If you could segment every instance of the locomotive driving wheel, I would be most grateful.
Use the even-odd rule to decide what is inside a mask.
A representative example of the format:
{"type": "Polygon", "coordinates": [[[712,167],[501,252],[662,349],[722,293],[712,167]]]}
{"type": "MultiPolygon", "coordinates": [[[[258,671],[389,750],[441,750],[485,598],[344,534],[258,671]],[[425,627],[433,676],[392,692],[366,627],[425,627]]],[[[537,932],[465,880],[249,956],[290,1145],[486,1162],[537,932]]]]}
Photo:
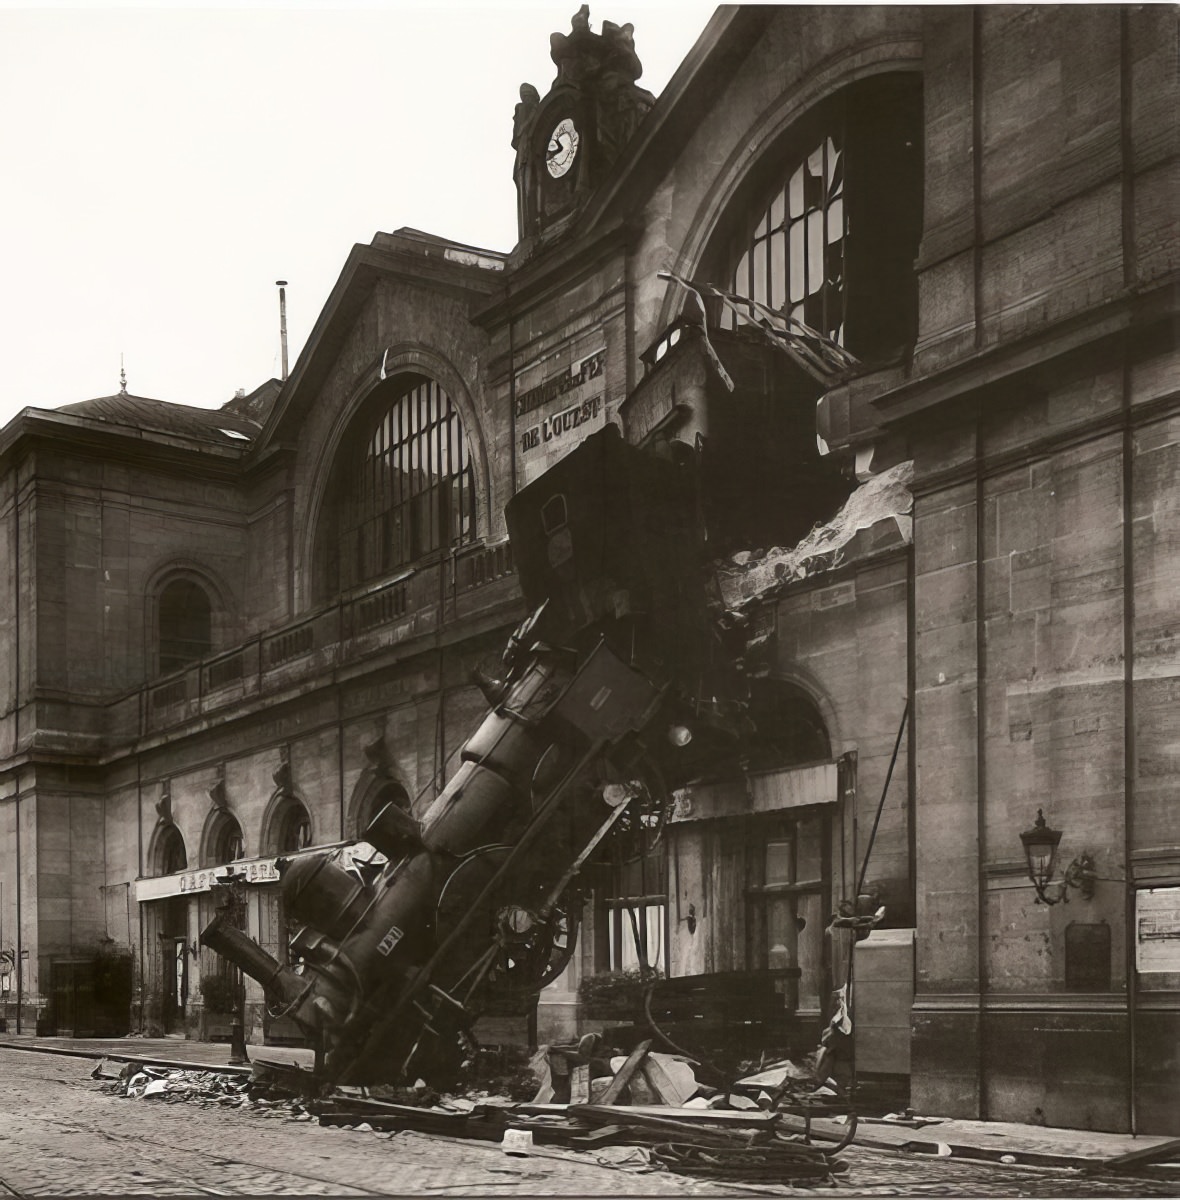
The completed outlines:
{"type": "MultiPolygon", "coordinates": [[[[540,874],[511,872],[497,882],[485,911],[466,924],[447,959],[446,974],[457,994],[477,990],[481,982],[502,999],[525,1000],[558,977],[573,955],[580,921],[581,899],[567,892],[554,903],[546,905],[550,885],[540,874]]],[[[457,928],[479,896],[503,866],[512,848],[505,846],[491,846],[474,852],[456,867],[442,889],[436,915],[436,934],[440,944],[457,928]]]]}

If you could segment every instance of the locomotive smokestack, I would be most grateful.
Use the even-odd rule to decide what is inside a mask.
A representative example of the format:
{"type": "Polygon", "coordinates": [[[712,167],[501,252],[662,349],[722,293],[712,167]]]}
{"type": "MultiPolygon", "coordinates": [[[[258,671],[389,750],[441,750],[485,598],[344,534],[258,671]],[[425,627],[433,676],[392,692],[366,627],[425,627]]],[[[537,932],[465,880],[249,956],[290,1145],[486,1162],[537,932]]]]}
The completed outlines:
{"type": "Polygon", "coordinates": [[[285,381],[288,377],[288,348],[285,298],[285,288],[288,282],[284,280],[277,280],[276,285],[279,289],[280,323],[282,380],[285,381]]]}
{"type": "Polygon", "coordinates": [[[270,999],[288,1004],[298,999],[307,988],[307,983],[290,968],[279,962],[238,929],[228,923],[223,915],[219,913],[201,934],[201,944],[210,948],[260,983],[270,999]]]}

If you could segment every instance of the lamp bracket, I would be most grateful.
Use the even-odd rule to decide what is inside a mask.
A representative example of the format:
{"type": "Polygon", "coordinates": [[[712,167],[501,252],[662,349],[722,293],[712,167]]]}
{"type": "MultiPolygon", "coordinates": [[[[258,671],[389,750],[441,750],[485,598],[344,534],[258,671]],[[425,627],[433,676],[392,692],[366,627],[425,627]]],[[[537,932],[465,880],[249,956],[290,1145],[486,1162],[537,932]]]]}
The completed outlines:
{"type": "Polygon", "coordinates": [[[1042,885],[1033,880],[1037,893],[1037,903],[1052,905],[1063,902],[1068,903],[1070,888],[1079,890],[1083,899],[1088,900],[1093,899],[1097,878],[1094,860],[1088,853],[1083,853],[1072,861],[1066,869],[1061,881],[1054,885],[1042,885]],[[1056,896],[1049,895],[1045,888],[1049,886],[1055,886],[1058,890],[1056,896]]]}

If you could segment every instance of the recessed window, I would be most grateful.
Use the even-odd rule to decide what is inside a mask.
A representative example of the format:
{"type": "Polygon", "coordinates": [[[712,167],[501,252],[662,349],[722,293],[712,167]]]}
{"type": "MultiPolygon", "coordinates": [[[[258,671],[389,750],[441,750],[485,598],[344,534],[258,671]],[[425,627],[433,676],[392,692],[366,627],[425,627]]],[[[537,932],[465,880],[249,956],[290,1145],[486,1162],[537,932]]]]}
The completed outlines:
{"type": "Polygon", "coordinates": [[[752,882],[747,890],[753,968],[784,972],[778,986],[788,1010],[820,1008],[823,976],[824,892],[828,885],[823,818],[813,816],[794,820],[781,820],[760,829],[750,838],[748,865],[752,882]]]}
{"type": "Polygon", "coordinates": [[[352,450],[355,466],[351,479],[342,480],[344,522],[339,541],[339,582],[344,588],[387,574],[432,552],[471,541],[475,530],[474,470],[462,420],[446,392],[434,381],[418,377],[366,421],[352,450]]]}
{"type": "MultiPolygon", "coordinates": [[[[750,243],[738,258],[729,289],[786,315],[842,344],[844,335],[843,304],[845,232],[844,153],[839,134],[828,134],[792,162],[755,225],[750,243]]],[[[727,308],[722,317],[723,327],[732,328],[742,320],[727,308]]]]}
{"type": "MultiPolygon", "coordinates": [[[[788,321],[797,321],[841,345],[865,362],[890,360],[912,348],[917,330],[917,289],[914,265],[922,230],[922,83],[917,75],[889,74],[860,82],[823,103],[763,156],[725,214],[707,259],[706,277],[720,288],[763,305],[788,321]]],[[[717,314],[722,327],[734,329],[752,320],[721,306],[717,314]]]]}
{"type": "Polygon", "coordinates": [[[185,578],[172,580],[160,591],[157,603],[157,639],[160,673],[165,674],[182,668],[208,654],[212,647],[212,613],[208,593],[196,582],[185,578]]]}
{"type": "Polygon", "coordinates": [[[618,971],[631,970],[647,966],[667,971],[666,927],[667,923],[667,884],[665,855],[660,851],[625,863],[613,865],[610,884],[601,902],[600,919],[605,920],[607,933],[604,942],[607,960],[600,968],[618,971]]]}
{"type": "Polygon", "coordinates": [[[291,853],[305,848],[311,844],[311,826],[310,817],[304,805],[298,801],[292,800],[286,804],[278,815],[274,849],[277,854],[291,853]]]}
{"type": "Polygon", "coordinates": [[[170,875],[187,869],[187,855],[183,837],[176,825],[168,825],[162,830],[157,851],[157,875],[170,875]]]}
{"type": "Polygon", "coordinates": [[[357,820],[356,836],[363,839],[366,831],[373,820],[384,807],[391,803],[406,812],[410,812],[411,806],[409,794],[403,786],[394,781],[385,781],[366,798],[358,813],[357,820]]]}
{"type": "Polygon", "coordinates": [[[235,817],[228,813],[220,813],[210,836],[210,861],[208,865],[214,866],[230,863],[241,859],[245,856],[244,847],[244,840],[241,828],[235,817]]]}

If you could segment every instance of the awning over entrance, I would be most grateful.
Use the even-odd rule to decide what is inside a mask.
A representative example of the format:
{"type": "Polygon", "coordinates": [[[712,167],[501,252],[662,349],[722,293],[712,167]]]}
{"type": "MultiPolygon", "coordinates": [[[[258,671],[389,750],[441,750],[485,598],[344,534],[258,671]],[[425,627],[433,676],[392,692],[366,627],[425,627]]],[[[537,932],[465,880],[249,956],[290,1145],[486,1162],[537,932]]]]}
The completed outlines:
{"type": "Polygon", "coordinates": [[[676,804],[671,819],[675,823],[713,819],[755,813],[769,813],[821,804],[835,804],[838,794],[837,765],[834,761],[806,766],[751,774],[744,780],[715,784],[695,784],[680,790],[676,795],[676,804]]]}

